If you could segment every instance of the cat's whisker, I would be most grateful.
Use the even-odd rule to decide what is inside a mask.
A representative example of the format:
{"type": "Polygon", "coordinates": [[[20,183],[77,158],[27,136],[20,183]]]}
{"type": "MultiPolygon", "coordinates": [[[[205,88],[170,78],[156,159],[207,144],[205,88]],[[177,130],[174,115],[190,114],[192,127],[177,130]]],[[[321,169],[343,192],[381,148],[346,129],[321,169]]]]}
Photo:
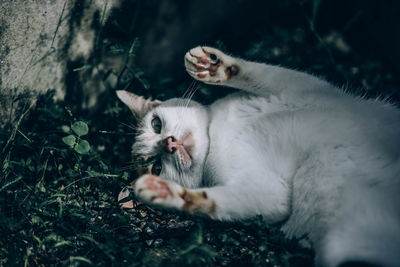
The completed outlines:
{"type": "Polygon", "coordinates": [[[197,81],[193,80],[192,81],[189,86],[185,91],[181,98],[180,98],[181,100],[179,106],[183,106],[184,100],[190,93],[192,89],[196,82],[197,81]]]}
{"type": "Polygon", "coordinates": [[[99,130],[98,133],[104,134],[117,135],[124,135],[122,136],[131,135],[136,135],[136,133],[132,132],[122,133],[116,132],[112,132],[103,130],[99,130]]]}
{"type": "Polygon", "coordinates": [[[189,104],[195,93],[196,93],[199,86],[199,84],[197,83],[191,94],[188,98],[185,106],[183,107],[187,108],[189,104]]]}
{"type": "Polygon", "coordinates": [[[181,97],[182,99],[185,98],[188,92],[189,90],[190,92],[190,89],[194,81],[192,81],[189,85],[187,89],[186,89],[184,93],[181,97]]]}
{"type": "Polygon", "coordinates": [[[193,79],[189,86],[187,90],[186,89],[183,95],[182,95],[181,99],[185,99],[188,94],[196,83],[195,79],[194,81],[193,79]]]}
{"type": "MultiPolygon", "coordinates": [[[[183,113],[185,109],[189,106],[190,102],[194,95],[197,91],[199,86],[199,83],[195,82],[190,91],[187,95],[187,98],[182,100],[186,102],[180,107],[182,107],[184,108],[180,110],[180,116],[183,117],[183,113]]],[[[179,123],[176,130],[177,134],[177,136],[181,136],[183,133],[183,124],[181,123],[179,123]]]]}
{"type": "MultiPolygon", "coordinates": [[[[192,80],[188,88],[182,96],[182,97],[179,102],[179,107],[187,107],[190,101],[190,100],[197,89],[199,85],[199,84],[196,80],[192,80]]],[[[182,132],[182,126],[183,125],[179,124],[176,130],[177,134],[177,136],[180,136],[182,132]]],[[[179,117],[183,117],[184,108],[179,111],[179,117]]]]}
{"type": "MultiPolygon", "coordinates": [[[[197,81],[195,80],[193,80],[190,85],[189,87],[185,92],[181,99],[180,104],[181,102],[180,107],[187,107],[188,103],[187,101],[191,101],[190,100],[193,96],[194,92],[197,90],[198,86],[199,86],[197,81]]],[[[180,111],[183,112],[183,110],[180,111]]]]}
{"type": "Polygon", "coordinates": [[[116,121],[119,123],[135,131],[136,131],[137,127],[138,126],[132,125],[131,125],[124,123],[120,121],[116,121]]]}
{"type": "Polygon", "coordinates": [[[124,171],[130,170],[134,170],[138,169],[138,166],[136,164],[132,164],[127,166],[121,167],[120,166],[119,170],[124,171]]]}

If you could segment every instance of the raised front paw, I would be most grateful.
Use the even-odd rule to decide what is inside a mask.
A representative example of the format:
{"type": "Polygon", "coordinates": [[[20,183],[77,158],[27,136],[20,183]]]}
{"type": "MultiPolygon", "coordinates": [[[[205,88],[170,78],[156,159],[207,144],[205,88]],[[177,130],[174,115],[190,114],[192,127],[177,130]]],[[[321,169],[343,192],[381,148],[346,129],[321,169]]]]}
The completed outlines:
{"type": "Polygon", "coordinates": [[[209,47],[200,47],[200,46],[190,50],[185,56],[185,66],[188,73],[194,78],[202,81],[206,83],[214,84],[223,83],[229,80],[234,76],[236,76],[239,72],[239,68],[237,64],[235,59],[216,49],[209,47]]]}
{"type": "Polygon", "coordinates": [[[179,185],[173,182],[164,180],[157,176],[153,175],[144,175],[136,181],[134,188],[135,188],[135,194],[142,199],[148,202],[163,206],[172,208],[181,209],[184,205],[184,201],[181,196],[185,190],[179,185]]]}

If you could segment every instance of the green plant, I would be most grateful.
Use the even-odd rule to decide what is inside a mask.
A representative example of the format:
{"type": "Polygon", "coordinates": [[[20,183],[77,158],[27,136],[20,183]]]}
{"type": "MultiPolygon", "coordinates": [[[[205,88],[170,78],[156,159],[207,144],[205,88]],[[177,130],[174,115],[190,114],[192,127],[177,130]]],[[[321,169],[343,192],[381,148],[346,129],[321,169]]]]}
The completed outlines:
{"type": "Polygon", "coordinates": [[[62,138],[62,140],[65,144],[74,149],[77,153],[82,154],[86,154],[88,153],[90,149],[90,145],[88,141],[81,138],[83,136],[87,135],[89,130],[88,131],[88,126],[85,122],[81,121],[76,121],[70,127],[66,125],[61,126],[61,129],[66,133],[71,133],[71,134],[62,138]]]}

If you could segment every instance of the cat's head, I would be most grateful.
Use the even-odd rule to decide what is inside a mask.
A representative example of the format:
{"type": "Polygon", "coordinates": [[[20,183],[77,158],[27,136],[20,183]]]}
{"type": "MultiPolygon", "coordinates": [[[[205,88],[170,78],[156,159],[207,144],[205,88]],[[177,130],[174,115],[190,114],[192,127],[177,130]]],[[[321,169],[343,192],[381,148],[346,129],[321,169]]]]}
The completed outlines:
{"type": "Polygon", "coordinates": [[[186,187],[191,188],[198,187],[201,183],[204,162],[208,151],[209,141],[207,132],[208,126],[208,117],[206,109],[201,105],[193,101],[175,98],[162,102],[157,100],[153,101],[148,100],[127,91],[117,91],[117,95],[121,101],[127,105],[137,120],[137,133],[132,149],[132,153],[136,159],[149,160],[153,162],[148,168],[153,174],[158,175],[165,179],[174,181],[186,187]]]}

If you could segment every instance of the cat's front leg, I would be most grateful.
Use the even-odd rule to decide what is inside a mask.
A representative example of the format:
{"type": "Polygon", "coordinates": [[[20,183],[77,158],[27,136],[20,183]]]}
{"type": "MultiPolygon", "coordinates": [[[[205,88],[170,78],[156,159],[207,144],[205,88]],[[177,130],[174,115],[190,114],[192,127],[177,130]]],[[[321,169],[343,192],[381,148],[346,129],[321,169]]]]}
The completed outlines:
{"type": "Polygon", "coordinates": [[[225,54],[219,50],[209,47],[200,47],[200,46],[190,50],[185,56],[185,66],[188,73],[194,78],[209,84],[224,84],[228,81],[239,74],[240,70],[240,62],[236,59],[232,57],[225,54]]]}
{"type": "Polygon", "coordinates": [[[135,192],[138,197],[150,203],[168,208],[172,208],[188,212],[194,214],[205,215],[213,219],[228,220],[243,219],[262,214],[266,223],[273,223],[278,222],[287,217],[289,204],[288,203],[287,188],[279,182],[275,183],[261,184],[253,182],[246,185],[241,184],[235,185],[229,185],[206,188],[194,189],[187,189],[171,181],[167,181],[157,176],[151,175],[144,175],[135,183],[135,192]]]}
{"type": "MultiPolygon", "coordinates": [[[[286,96],[296,94],[302,95],[305,92],[329,90],[331,91],[333,87],[328,83],[311,75],[293,70],[276,66],[247,61],[227,55],[217,49],[209,47],[199,47],[190,50],[185,56],[185,66],[188,73],[194,78],[207,84],[222,85],[239,89],[262,96],[267,97],[272,94],[277,95],[285,94],[286,96]]],[[[290,100],[286,97],[287,101],[292,101],[297,104],[298,97],[296,96],[290,100]]]]}
{"type": "Polygon", "coordinates": [[[171,181],[168,181],[154,175],[144,175],[137,180],[135,184],[135,194],[140,198],[150,203],[168,208],[172,208],[185,211],[190,213],[194,213],[206,215],[210,217],[215,217],[216,205],[214,200],[210,199],[205,191],[193,191],[185,188],[171,181]]]}

